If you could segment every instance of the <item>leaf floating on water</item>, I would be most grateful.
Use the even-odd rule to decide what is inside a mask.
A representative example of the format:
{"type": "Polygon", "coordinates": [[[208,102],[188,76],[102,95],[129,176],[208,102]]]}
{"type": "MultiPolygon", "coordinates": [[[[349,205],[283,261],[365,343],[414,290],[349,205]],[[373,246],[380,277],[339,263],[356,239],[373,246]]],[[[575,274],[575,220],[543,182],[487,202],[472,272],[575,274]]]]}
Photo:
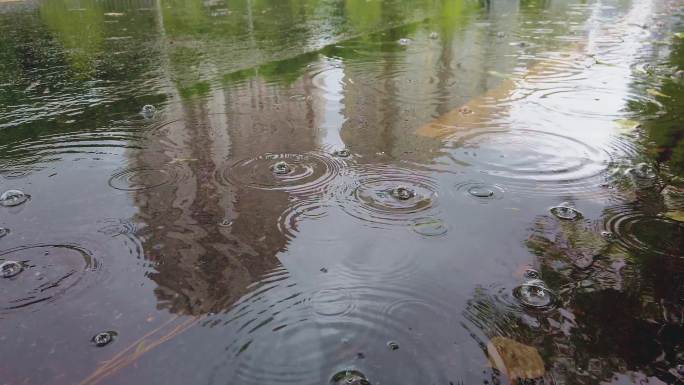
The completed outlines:
{"type": "Polygon", "coordinates": [[[539,353],[536,348],[526,345],[505,337],[495,336],[487,343],[487,351],[491,365],[507,375],[513,381],[517,379],[524,380],[530,380],[543,377],[545,373],[545,368],[544,363],[539,353]]]}
{"type": "Polygon", "coordinates": [[[614,122],[618,127],[621,130],[627,132],[631,132],[635,130],[640,127],[640,123],[634,120],[628,119],[619,119],[614,121],[614,122]]]}
{"type": "Polygon", "coordinates": [[[684,222],[684,211],[669,211],[671,212],[666,212],[665,215],[667,218],[680,222],[684,222]]]}
{"type": "Polygon", "coordinates": [[[670,98],[670,96],[663,93],[657,90],[653,89],[647,89],[646,91],[649,95],[654,96],[666,98],[670,98]]]}

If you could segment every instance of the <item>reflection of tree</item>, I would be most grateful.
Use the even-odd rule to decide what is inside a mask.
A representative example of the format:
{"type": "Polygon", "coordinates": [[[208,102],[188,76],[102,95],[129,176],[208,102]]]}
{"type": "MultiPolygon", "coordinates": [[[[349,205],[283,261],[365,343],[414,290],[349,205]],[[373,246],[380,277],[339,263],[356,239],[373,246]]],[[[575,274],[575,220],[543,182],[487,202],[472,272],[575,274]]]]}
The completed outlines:
{"type": "Polygon", "coordinates": [[[650,149],[650,156],[656,161],[669,166],[670,172],[680,177],[684,175],[684,111],[682,107],[684,103],[684,76],[681,71],[684,71],[684,39],[674,38],[669,55],[659,66],[648,67],[641,73],[635,73],[637,79],[633,86],[639,94],[644,95],[652,94],[648,98],[634,99],[627,105],[636,117],[646,117],[642,124],[644,130],[647,135],[643,143],[650,149]]]}
{"type": "Polygon", "coordinates": [[[531,252],[537,256],[537,264],[544,280],[559,296],[558,309],[544,313],[532,313],[514,305],[507,292],[479,290],[467,306],[466,317],[486,338],[505,337],[536,348],[541,354],[550,372],[557,382],[572,384],[596,384],[610,380],[618,373],[640,372],[649,377],[654,376],[669,384],[676,381],[672,369],[679,363],[684,345],[684,328],[682,324],[682,303],[676,293],[681,292],[681,276],[663,267],[663,261],[658,258],[645,258],[637,257],[616,244],[604,241],[596,233],[593,227],[582,223],[562,223],[546,218],[539,218],[527,243],[531,252]],[[589,263],[584,258],[588,256],[592,259],[589,263]]]}

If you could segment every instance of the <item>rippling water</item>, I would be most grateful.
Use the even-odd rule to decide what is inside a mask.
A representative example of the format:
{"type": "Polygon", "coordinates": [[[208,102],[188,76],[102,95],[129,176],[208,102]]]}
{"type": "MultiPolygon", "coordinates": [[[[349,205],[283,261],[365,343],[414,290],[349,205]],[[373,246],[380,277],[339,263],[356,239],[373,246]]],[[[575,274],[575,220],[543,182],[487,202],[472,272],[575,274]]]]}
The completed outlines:
{"type": "Polygon", "coordinates": [[[129,0],[0,0],[0,371],[2,384],[436,384],[676,384],[684,382],[684,36],[684,3],[680,0],[581,1],[417,0],[129,0]]]}

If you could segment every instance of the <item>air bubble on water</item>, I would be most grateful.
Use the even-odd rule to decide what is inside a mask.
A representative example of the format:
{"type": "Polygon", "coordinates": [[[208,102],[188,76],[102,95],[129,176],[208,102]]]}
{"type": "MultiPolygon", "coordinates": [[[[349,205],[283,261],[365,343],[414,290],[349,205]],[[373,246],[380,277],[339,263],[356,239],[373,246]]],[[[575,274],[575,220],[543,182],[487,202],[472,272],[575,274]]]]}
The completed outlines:
{"type": "Polygon", "coordinates": [[[407,38],[402,38],[398,40],[398,42],[399,44],[405,46],[410,44],[411,42],[411,40],[407,38]]]}
{"type": "Polygon", "coordinates": [[[99,333],[92,337],[91,341],[98,347],[102,347],[107,345],[112,342],[117,335],[118,334],[114,331],[104,331],[106,332],[99,333]]]}
{"type": "Polygon", "coordinates": [[[0,227],[0,238],[2,238],[6,236],[10,233],[10,231],[9,229],[0,227]]]}
{"type": "Polygon", "coordinates": [[[233,223],[234,222],[229,219],[226,218],[219,222],[219,226],[222,227],[228,227],[232,226],[233,223]]]}
{"type": "Polygon", "coordinates": [[[142,108],[141,113],[146,119],[150,119],[155,116],[156,110],[155,106],[151,105],[147,104],[149,105],[144,105],[142,108]]]}
{"type": "Polygon", "coordinates": [[[581,213],[576,209],[568,202],[564,202],[557,206],[550,209],[550,212],[555,216],[560,219],[567,220],[573,220],[581,218],[581,213]]]}
{"type": "Polygon", "coordinates": [[[17,206],[22,204],[26,202],[30,197],[30,195],[26,194],[19,190],[6,190],[0,197],[0,205],[7,207],[17,206]]]}
{"type": "Polygon", "coordinates": [[[275,174],[282,175],[287,174],[291,171],[291,167],[288,163],[283,161],[279,161],[272,166],[271,169],[275,174]]]}
{"type": "Polygon", "coordinates": [[[514,296],[523,306],[536,309],[549,309],[554,306],[555,301],[556,303],[555,294],[549,289],[548,289],[543,281],[538,279],[534,279],[523,283],[515,288],[514,287],[513,294],[514,296]]]}
{"type": "Polygon", "coordinates": [[[537,270],[529,268],[527,270],[526,268],[523,274],[523,277],[528,280],[539,279],[541,278],[541,275],[537,270]]]}
{"type": "Polygon", "coordinates": [[[415,196],[415,192],[407,187],[403,186],[398,186],[393,189],[392,189],[390,193],[392,197],[396,199],[403,200],[407,200],[412,198],[415,196]]]}
{"type": "Polygon", "coordinates": [[[333,152],[333,156],[344,158],[351,156],[351,152],[347,149],[341,149],[333,152]]]}
{"type": "Polygon", "coordinates": [[[395,341],[391,341],[387,342],[387,347],[391,350],[398,350],[399,348],[399,344],[395,341]]]}
{"type": "Polygon", "coordinates": [[[468,193],[473,196],[480,198],[488,198],[494,196],[494,191],[485,187],[481,186],[476,186],[469,189],[468,188],[468,193]]]}
{"type": "Polygon", "coordinates": [[[331,385],[371,385],[364,374],[356,370],[345,370],[339,372],[334,375],[330,381],[331,385]]]}
{"type": "Polygon", "coordinates": [[[436,32],[432,32],[429,34],[429,38],[432,39],[437,39],[439,38],[439,34],[436,32]]]}
{"type": "Polygon", "coordinates": [[[3,278],[9,278],[13,277],[17,275],[23,271],[23,266],[21,262],[13,261],[9,260],[0,264],[0,272],[3,278]]]}

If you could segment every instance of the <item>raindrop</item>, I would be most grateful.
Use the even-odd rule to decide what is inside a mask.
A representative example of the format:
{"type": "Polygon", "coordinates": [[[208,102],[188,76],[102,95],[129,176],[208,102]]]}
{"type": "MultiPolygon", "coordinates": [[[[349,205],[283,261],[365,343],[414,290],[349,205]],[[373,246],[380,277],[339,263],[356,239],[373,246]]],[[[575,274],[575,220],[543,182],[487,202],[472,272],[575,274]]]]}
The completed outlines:
{"type": "Polygon", "coordinates": [[[529,268],[525,270],[523,274],[523,277],[528,280],[533,280],[537,279],[537,280],[541,278],[541,275],[537,270],[529,268]]]}
{"type": "Polygon", "coordinates": [[[411,225],[413,230],[417,233],[421,235],[430,237],[444,235],[448,231],[448,227],[446,225],[441,219],[432,217],[427,217],[423,218],[419,218],[413,221],[411,225]]]}
{"type": "Polygon", "coordinates": [[[552,308],[555,302],[555,296],[553,292],[548,289],[543,281],[537,279],[528,281],[516,287],[513,291],[514,296],[522,305],[530,308],[546,310],[552,308]]]}
{"type": "Polygon", "coordinates": [[[410,44],[411,42],[411,40],[407,38],[400,38],[398,42],[399,44],[405,46],[410,44]]]}
{"type": "Polygon", "coordinates": [[[337,157],[346,158],[350,156],[351,156],[351,152],[347,149],[341,149],[333,152],[333,156],[337,157]]]}
{"type": "Polygon", "coordinates": [[[330,381],[331,385],[371,385],[364,374],[358,371],[354,370],[344,370],[346,371],[341,371],[335,374],[330,381]]]}
{"type": "Polygon", "coordinates": [[[388,343],[387,341],[387,347],[391,350],[398,350],[399,348],[399,344],[397,342],[393,341],[389,341],[388,343]]]}
{"type": "Polygon", "coordinates": [[[9,278],[13,277],[17,275],[23,271],[23,266],[20,262],[14,261],[4,261],[0,266],[0,271],[3,278],[9,278]]]}
{"type": "Polygon", "coordinates": [[[17,206],[22,204],[26,202],[30,197],[30,195],[26,194],[19,190],[6,190],[0,197],[0,205],[7,207],[17,206]]]}
{"type": "Polygon", "coordinates": [[[271,169],[275,174],[280,175],[288,174],[291,170],[291,168],[288,163],[287,163],[283,161],[279,161],[272,166],[271,169]]]}
{"type": "Polygon", "coordinates": [[[390,194],[395,198],[401,200],[407,200],[412,198],[415,196],[415,192],[407,187],[403,186],[398,186],[391,190],[390,194]]]}
{"type": "Polygon", "coordinates": [[[141,112],[144,118],[149,119],[150,119],[155,116],[154,115],[156,112],[156,108],[152,105],[147,104],[149,105],[143,105],[141,112]]]}
{"type": "Polygon", "coordinates": [[[10,230],[6,228],[1,228],[0,226],[0,238],[2,238],[6,236],[10,233],[10,230]]]}
{"type": "Polygon", "coordinates": [[[490,189],[483,186],[476,186],[469,189],[467,192],[473,196],[480,198],[488,198],[494,196],[494,191],[490,189]]]}
{"type": "Polygon", "coordinates": [[[581,218],[581,213],[577,210],[568,202],[564,202],[558,206],[551,208],[550,212],[558,218],[565,220],[575,220],[581,218]]]}
{"type": "Polygon", "coordinates": [[[91,341],[98,347],[103,347],[107,345],[112,342],[117,335],[118,334],[114,331],[108,331],[100,333],[99,333],[92,337],[91,341]]]}
{"type": "Polygon", "coordinates": [[[436,32],[432,32],[429,34],[429,38],[432,39],[437,39],[439,38],[439,34],[436,32]]]}

